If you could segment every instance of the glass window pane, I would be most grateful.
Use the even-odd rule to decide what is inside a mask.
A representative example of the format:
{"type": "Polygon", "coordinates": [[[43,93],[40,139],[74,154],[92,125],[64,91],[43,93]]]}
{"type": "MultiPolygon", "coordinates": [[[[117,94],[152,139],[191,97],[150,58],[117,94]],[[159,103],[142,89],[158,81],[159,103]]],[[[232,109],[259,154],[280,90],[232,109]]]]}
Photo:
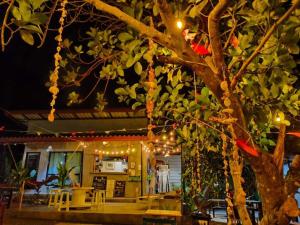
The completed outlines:
{"type": "Polygon", "coordinates": [[[59,153],[61,152],[54,153],[56,152],[51,152],[50,157],[49,163],[48,174],[57,174],[57,167],[59,163],[63,163],[64,165],[65,161],[65,153],[59,153]]]}
{"type": "Polygon", "coordinates": [[[81,158],[82,154],[80,152],[76,152],[74,153],[67,153],[67,161],[66,161],[68,168],[70,168],[74,167],[74,168],[72,172],[75,174],[80,174],[81,170],[81,158]]]}

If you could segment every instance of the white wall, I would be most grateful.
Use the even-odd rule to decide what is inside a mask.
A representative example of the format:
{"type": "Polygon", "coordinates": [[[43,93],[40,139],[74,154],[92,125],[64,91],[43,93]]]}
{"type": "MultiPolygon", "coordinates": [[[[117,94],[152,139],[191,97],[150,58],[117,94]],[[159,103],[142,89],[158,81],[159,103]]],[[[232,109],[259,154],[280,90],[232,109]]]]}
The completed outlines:
{"type": "MultiPolygon", "coordinates": [[[[25,164],[26,156],[26,152],[40,152],[40,156],[39,167],[37,177],[37,181],[43,181],[46,177],[50,151],[67,151],[72,152],[76,150],[83,152],[83,156],[82,181],[82,186],[91,186],[92,184],[93,176],[100,175],[107,176],[107,179],[120,180],[128,181],[128,174],[124,175],[117,175],[101,174],[93,173],[93,168],[95,149],[108,151],[112,150],[116,151],[121,149],[126,151],[128,144],[130,144],[131,148],[135,148],[135,152],[131,152],[128,156],[128,164],[130,165],[131,162],[135,162],[135,172],[136,176],[141,175],[143,168],[143,181],[145,184],[146,178],[145,172],[146,168],[145,163],[141,169],[141,143],[138,141],[126,142],[128,141],[117,141],[111,142],[104,148],[103,143],[99,141],[97,142],[87,142],[87,148],[79,147],[78,149],[79,143],[77,142],[67,142],[45,143],[38,143],[26,144],[23,159],[23,165],[25,164]]],[[[125,192],[126,197],[135,197],[137,188],[141,193],[141,182],[126,182],[125,192]]],[[[45,194],[49,192],[49,187],[43,186],[41,189],[41,194],[45,194]]],[[[26,193],[29,194],[33,194],[35,190],[27,190],[26,193]]],[[[145,157],[144,153],[142,157],[145,157]]]]}

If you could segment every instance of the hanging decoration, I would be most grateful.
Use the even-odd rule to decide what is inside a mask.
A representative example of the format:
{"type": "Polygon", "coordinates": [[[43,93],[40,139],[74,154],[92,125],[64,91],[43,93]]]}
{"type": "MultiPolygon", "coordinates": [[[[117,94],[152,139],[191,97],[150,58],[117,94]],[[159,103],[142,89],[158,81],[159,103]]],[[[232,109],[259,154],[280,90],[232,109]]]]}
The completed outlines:
{"type": "Polygon", "coordinates": [[[230,186],[228,178],[229,173],[228,172],[229,164],[227,158],[227,137],[226,135],[222,133],[221,136],[222,142],[223,140],[222,149],[222,156],[224,164],[223,169],[224,169],[225,183],[226,198],[225,198],[227,205],[227,209],[226,207],[228,218],[228,223],[229,225],[233,224],[234,216],[234,212],[233,208],[232,197],[230,193],[230,186]]]}
{"type": "Polygon", "coordinates": [[[248,145],[246,141],[245,140],[237,139],[236,141],[236,145],[241,149],[251,155],[255,157],[258,157],[260,153],[259,154],[258,150],[248,145]]]}
{"type": "Polygon", "coordinates": [[[53,122],[54,120],[55,107],[54,107],[56,102],[58,91],[59,93],[58,83],[60,64],[62,58],[60,54],[60,53],[62,46],[62,35],[65,19],[67,15],[66,5],[68,2],[68,0],[62,0],[61,3],[61,16],[59,20],[59,22],[60,26],[58,30],[58,34],[56,38],[57,44],[57,50],[54,56],[54,62],[55,66],[54,70],[50,76],[50,81],[51,87],[50,85],[49,91],[52,95],[52,100],[50,103],[51,108],[50,112],[48,116],[48,121],[53,122]]]}
{"type": "Polygon", "coordinates": [[[208,43],[204,44],[206,45],[200,44],[194,41],[195,37],[196,37],[197,33],[189,33],[189,29],[185,29],[182,33],[183,36],[186,41],[190,41],[191,45],[190,45],[194,52],[202,56],[210,55],[211,53],[211,48],[209,44],[208,43]]]}
{"type": "MultiPolygon", "coordinates": [[[[148,130],[148,134],[147,134],[149,141],[152,141],[154,137],[154,134],[152,129],[154,128],[154,125],[152,124],[153,120],[152,118],[154,106],[154,98],[153,98],[155,90],[155,73],[153,67],[153,57],[150,57],[147,60],[148,64],[149,62],[148,69],[148,90],[146,98],[146,104],[147,116],[149,120],[148,130]]],[[[151,55],[152,56],[153,56],[154,45],[153,40],[149,38],[149,51],[151,55]]],[[[153,28],[153,22],[151,17],[150,20],[150,24],[153,28]]]]}
{"type": "Polygon", "coordinates": [[[300,139],[300,132],[289,132],[286,134],[291,135],[297,137],[299,137],[300,139]]]}

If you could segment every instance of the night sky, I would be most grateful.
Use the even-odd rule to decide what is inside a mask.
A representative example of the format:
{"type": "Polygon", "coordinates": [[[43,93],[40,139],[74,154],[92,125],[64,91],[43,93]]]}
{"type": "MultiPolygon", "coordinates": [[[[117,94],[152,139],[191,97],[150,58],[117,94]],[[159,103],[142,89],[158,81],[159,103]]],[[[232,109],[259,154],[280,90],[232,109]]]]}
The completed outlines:
{"type": "Polygon", "coordinates": [[[55,48],[55,43],[51,35],[47,37],[45,44],[40,49],[35,46],[31,46],[21,41],[19,35],[17,34],[6,48],[4,53],[0,52],[0,66],[1,70],[0,83],[0,107],[10,110],[25,109],[44,109],[48,108],[49,101],[51,97],[45,85],[45,83],[48,79],[49,72],[53,63],[53,56],[55,48]]]}

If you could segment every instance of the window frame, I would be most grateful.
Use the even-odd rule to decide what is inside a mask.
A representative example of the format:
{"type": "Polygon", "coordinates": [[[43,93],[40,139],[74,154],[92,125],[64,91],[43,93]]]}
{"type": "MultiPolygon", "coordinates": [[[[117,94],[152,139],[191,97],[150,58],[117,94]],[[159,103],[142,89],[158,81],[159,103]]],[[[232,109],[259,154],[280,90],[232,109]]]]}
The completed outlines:
{"type": "Polygon", "coordinates": [[[71,151],[52,151],[50,152],[49,152],[47,168],[46,176],[46,180],[50,175],[57,175],[55,174],[49,174],[49,168],[50,164],[51,154],[60,153],[65,153],[64,159],[64,163],[66,163],[67,158],[67,154],[80,153],[81,156],[80,165],[81,163],[80,168],[80,174],[77,173],[74,175],[79,176],[80,180],[80,186],[82,186],[83,166],[83,155],[84,157],[83,151],[75,151],[77,152],[71,151]]]}
{"type": "MultiPolygon", "coordinates": [[[[39,170],[39,165],[41,156],[41,152],[28,151],[30,152],[26,152],[25,162],[24,164],[24,168],[28,169],[27,162],[28,164],[28,159],[29,155],[33,153],[34,154],[38,155],[38,161],[37,159],[38,163],[37,161],[36,175],[35,179],[33,179],[31,180],[37,181],[39,170]]],[[[30,173],[30,171],[27,172],[30,173]]]]}

